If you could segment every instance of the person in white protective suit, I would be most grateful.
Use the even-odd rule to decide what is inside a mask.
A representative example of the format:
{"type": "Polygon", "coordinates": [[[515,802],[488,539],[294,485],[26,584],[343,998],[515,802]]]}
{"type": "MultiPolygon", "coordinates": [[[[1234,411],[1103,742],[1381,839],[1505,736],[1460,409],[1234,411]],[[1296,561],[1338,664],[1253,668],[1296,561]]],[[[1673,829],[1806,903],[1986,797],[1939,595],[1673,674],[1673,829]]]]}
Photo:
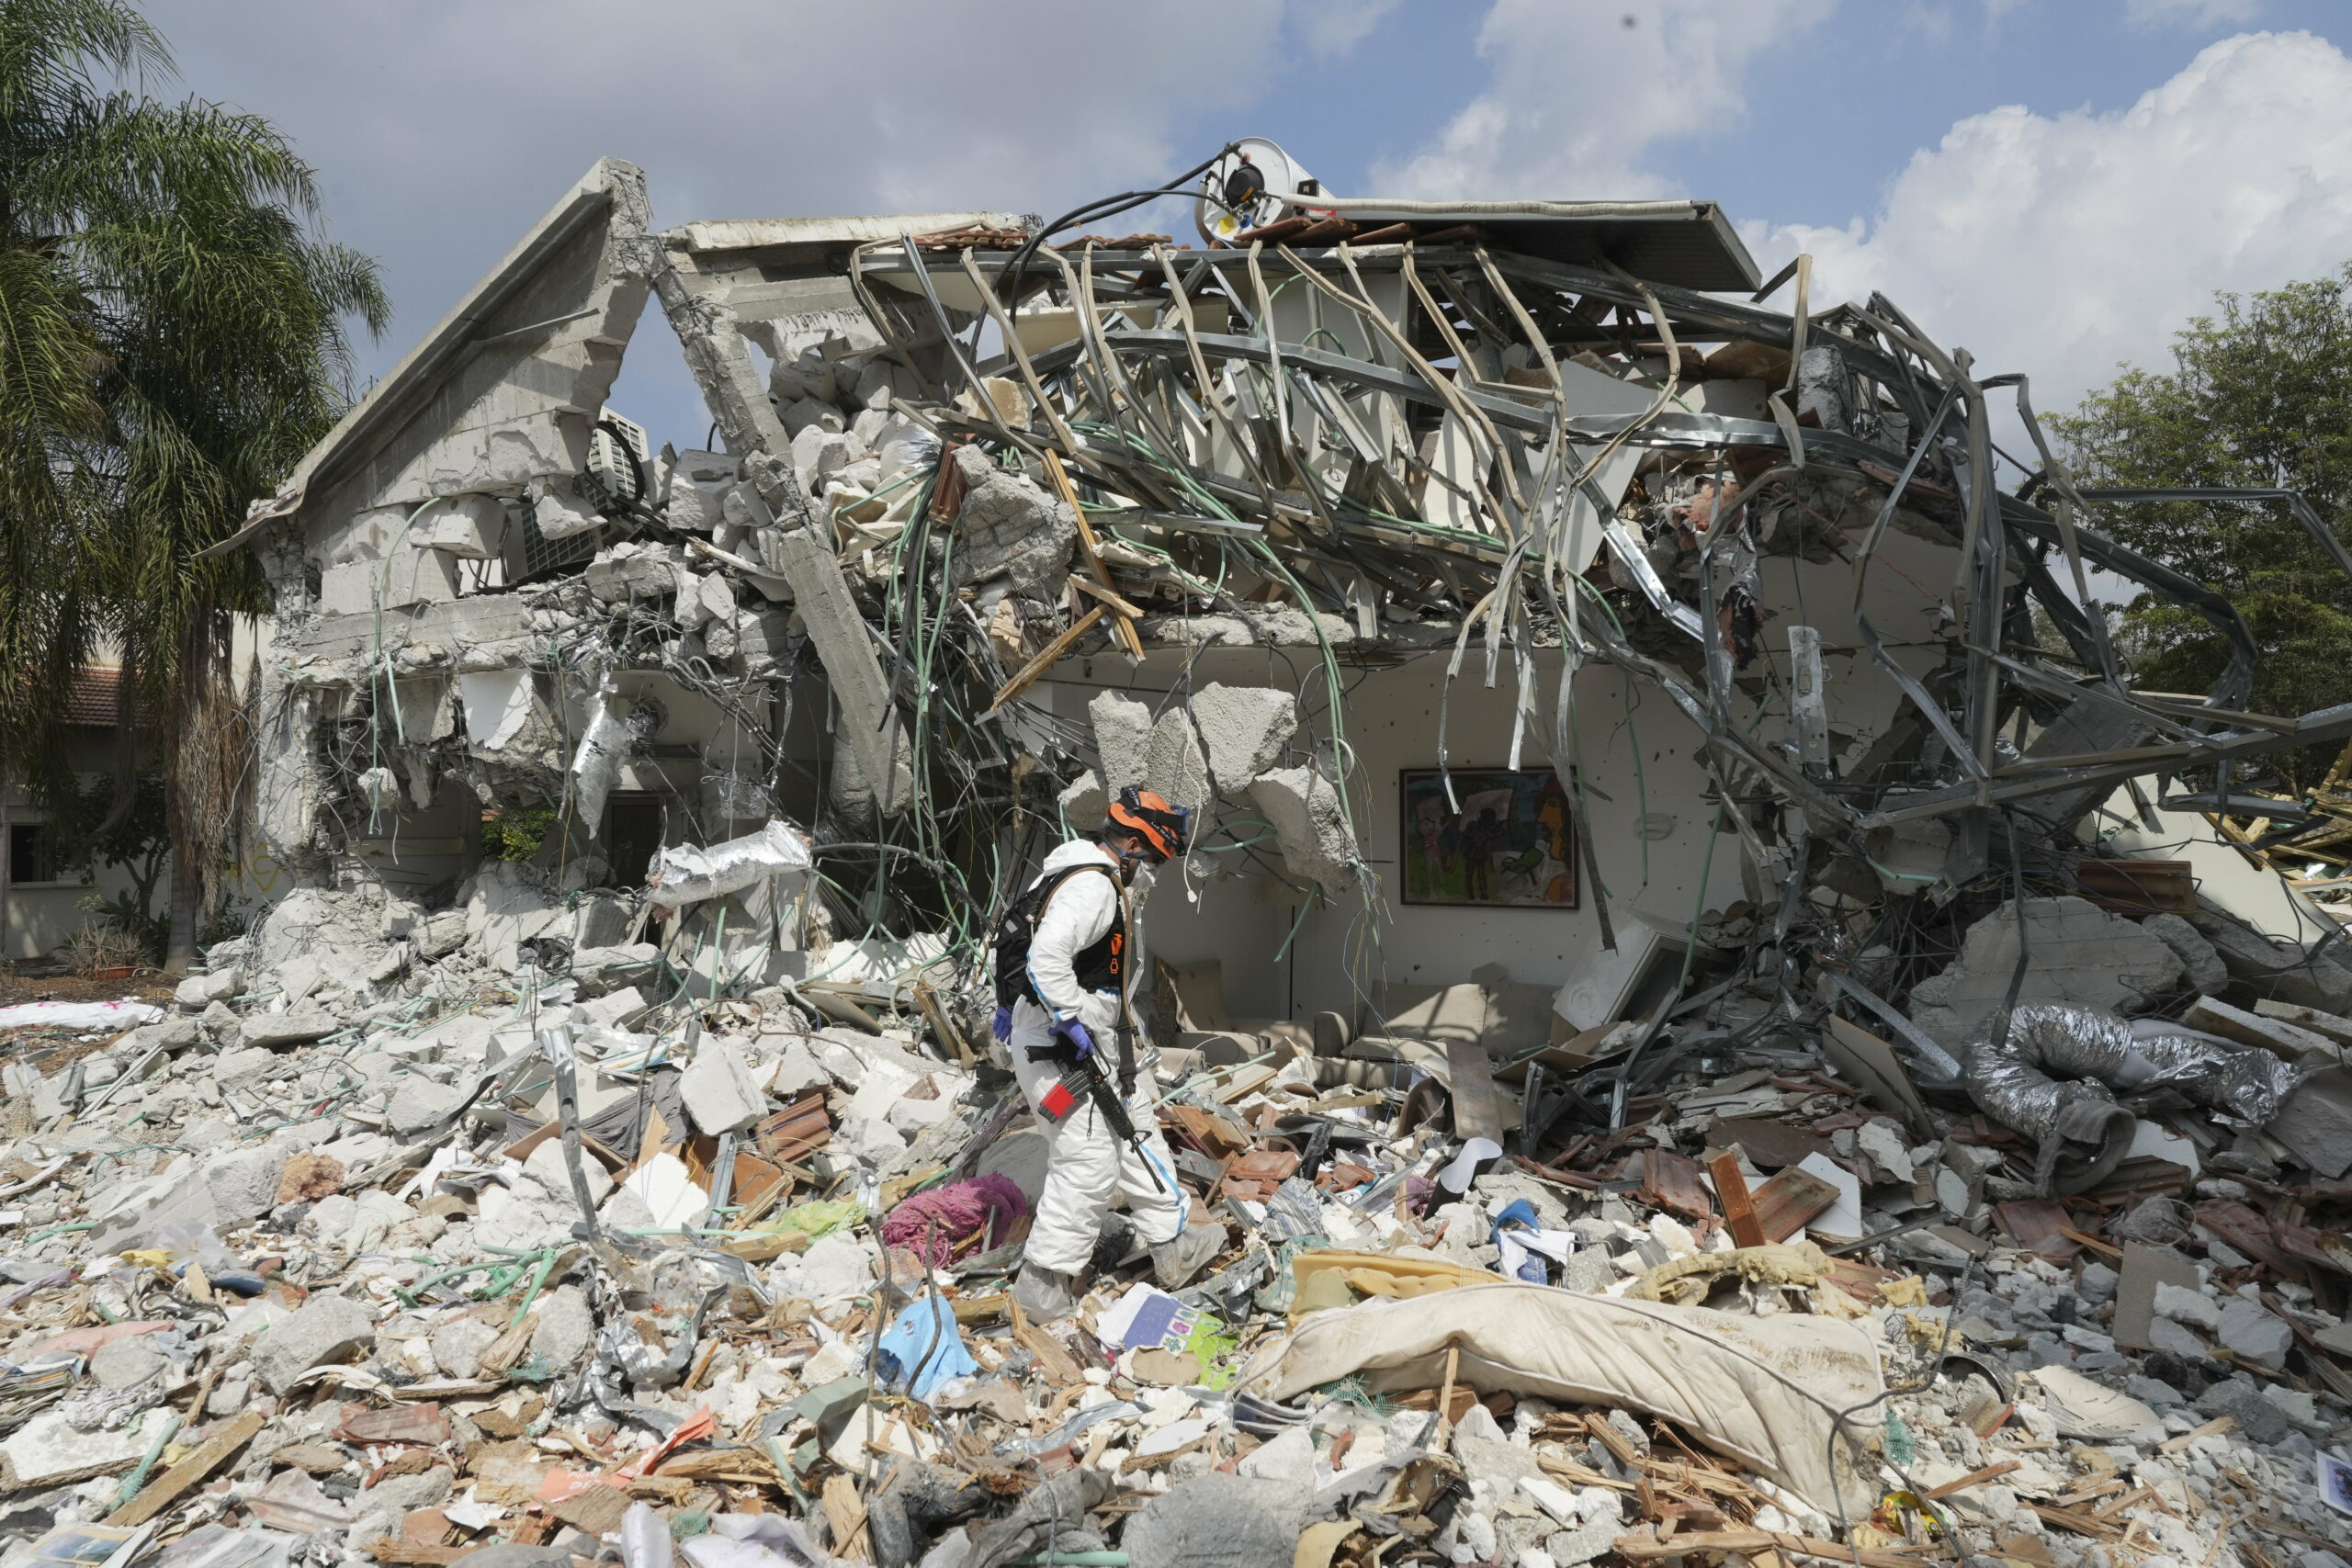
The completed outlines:
{"type": "Polygon", "coordinates": [[[1009,1045],[1013,1073],[1047,1129],[1050,1162],[1015,1286],[1015,1299],[1031,1318],[1050,1323],[1075,1312],[1084,1275],[1114,1199],[1125,1198],[1137,1237],[1149,1247],[1159,1284],[1172,1291],[1187,1283],[1225,1247],[1225,1229],[1213,1223],[1188,1224],[1189,1202],[1156,1121],[1156,1052],[1138,1072],[1133,1060],[1127,982],[1130,899],[1147,893],[1152,870],[1182,852],[1190,818],[1150,791],[1128,786],[1110,807],[1099,839],[1074,839],[1055,850],[999,930],[996,1036],[1009,1045]],[[1139,1136],[1131,1144],[1118,1135],[1093,1100],[1083,1098],[1057,1117],[1070,1096],[1055,1092],[1066,1075],[1090,1056],[1106,1072],[1139,1136]]]}

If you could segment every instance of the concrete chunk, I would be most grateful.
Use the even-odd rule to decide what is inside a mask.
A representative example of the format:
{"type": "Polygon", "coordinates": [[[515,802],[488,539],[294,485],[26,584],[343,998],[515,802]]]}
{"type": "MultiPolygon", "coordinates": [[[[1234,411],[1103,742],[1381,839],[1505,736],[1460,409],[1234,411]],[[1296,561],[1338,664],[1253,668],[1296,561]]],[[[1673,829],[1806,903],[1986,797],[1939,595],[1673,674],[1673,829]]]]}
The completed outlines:
{"type": "Polygon", "coordinates": [[[2313,1054],[2332,1061],[2338,1055],[2332,1043],[2322,1037],[2286,1021],[2245,1011],[2201,995],[2181,1017],[2185,1026],[2271,1052],[2289,1061],[2297,1061],[2313,1054]]]}
{"type": "Polygon", "coordinates": [[[544,1357],[559,1371],[567,1371],[585,1356],[594,1341],[595,1324],[581,1287],[566,1285],[548,1293],[536,1307],[530,1354],[544,1357]]]}
{"type": "Polygon", "coordinates": [[[2200,1291],[2160,1282],[2155,1287],[2153,1306],[2157,1314],[2167,1319],[2212,1331],[2220,1328],[2222,1314],[2222,1303],[2200,1291]]]}
{"type": "Polygon", "coordinates": [[[1069,828],[1076,832],[1091,832],[1101,827],[1105,818],[1108,797],[1095,771],[1088,768],[1057,797],[1069,828]]]}
{"type": "Polygon", "coordinates": [[[2231,1297],[2222,1304],[2217,1332],[2218,1343],[2240,1359],[2272,1371],[2281,1370],[2293,1339],[2291,1327],[2286,1321],[2256,1303],[2238,1297],[2231,1297]]]}
{"type": "Polygon", "coordinates": [[[242,993],[244,984],[243,970],[239,966],[232,966],[223,970],[200,976],[193,976],[180,983],[174,991],[175,1004],[190,1012],[200,1012],[212,1002],[231,999],[242,993]]]}
{"type": "Polygon", "coordinates": [[[1194,808],[1206,805],[1211,796],[1207,761],[1191,720],[1182,708],[1170,708],[1154,724],[1147,748],[1146,785],[1177,807],[1194,808]]]}
{"type": "Polygon", "coordinates": [[[707,1035],[680,1077],[680,1091],[688,1114],[699,1131],[711,1134],[746,1129],[766,1112],[766,1099],[744,1057],[731,1043],[707,1035]]]}
{"type": "Polygon", "coordinates": [[[1355,839],[1335,788],[1311,767],[1304,766],[1261,775],[1250,785],[1250,797],[1274,829],[1288,869],[1312,880],[1335,900],[1350,896],[1356,885],[1352,865],[1359,857],[1355,839]]]}
{"type": "Polygon", "coordinates": [[[2337,1066],[2322,1069],[2296,1088],[2264,1130],[2300,1161],[2319,1175],[2333,1180],[2352,1168],[2352,1068],[2337,1066]]]}
{"type": "Polygon", "coordinates": [[[361,1303],[343,1295],[317,1295],[268,1332],[256,1347],[253,1358],[266,1385],[276,1394],[283,1395],[299,1377],[314,1368],[347,1360],[373,1347],[374,1315],[361,1303]]]}
{"type": "Polygon", "coordinates": [[[2324,955],[2316,962],[2293,942],[2278,941],[2230,919],[2200,915],[2197,922],[2233,977],[2259,996],[2285,1003],[2340,1014],[2352,1013],[2352,973],[2324,955]]]}
{"type": "Polygon", "coordinates": [[[2260,1016],[2286,1022],[2340,1044],[2352,1044],[2352,1020],[2313,1008],[2265,998],[2256,1003],[2255,1010],[2260,1016]]]}
{"type": "MultiPolygon", "coordinates": [[[[2136,1009],[2179,987],[2187,971],[2172,950],[2140,926],[2077,897],[2027,898],[2023,908],[2029,960],[2018,1001],[2060,1001],[2114,1010],[2136,1009]]],[[[1960,956],[1943,971],[1915,986],[1910,1003],[1912,1020],[1932,1039],[1954,1051],[1963,1048],[2003,1003],[2017,964],[2019,908],[2007,902],[1969,929],[1960,956]]]]}
{"type": "Polygon", "coordinates": [[[248,1047],[272,1047],[314,1042],[341,1028],[340,1021],[325,1011],[305,1010],[257,1015],[244,1020],[240,1029],[240,1043],[248,1047]]]}
{"type": "Polygon", "coordinates": [[[1267,687],[1233,687],[1213,682],[1193,694],[1190,704],[1193,718],[1208,753],[1208,761],[1217,790],[1228,795],[1240,796],[1255,777],[1274,768],[1297,726],[1296,701],[1290,691],[1267,687]]]}
{"type": "Polygon", "coordinates": [[[168,1413],[157,1407],[115,1429],[97,1428],[88,1432],[77,1432],[55,1408],[40,1414],[0,1444],[0,1461],[6,1461],[5,1489],[13,1493],[54,1486],[128,1469],[141,1458],[168,1413]]]}
{"type": "Polygon", "coordinates": [[[421,1132],[449,1116],[465,1098],[465,1091],[416,1076],[402,1079],[387,1106],[387,1123],[397,1136],[408,1137],[421,1132]]]}
{"type": "Polygon", "coordinates": [[[2189,984],[2201,992],[2216,992],[2227,987],[2231,974],[2218,952],[2187,919],[2177,914],[2160,913],[2147,917],[2141,922],[2142,930],[2161,942],[2181,960],[2189,984]]]}
{"type": "Polygon", "coordinates": [[[1152,725],[1151,712],[1144,704],[1106,691],[1094,697],[1088,705],[1100,764],[1100,782],[1106,795],[1113,795],[1128,785],[1144,784],[1147,776],[1152,725]]]}
{"type": "Polygon", "coordinates": [[[1064,502],[1050,496],[1027,477],[1001,468],[979,446],[967,445],[955,448],[953,458],[967,487],[956,522],[957,544],[952,568],[956,587],[1005,580],[1016,596],[1028,601],[1049,601],[1057,591],[1077,538],[1075,520],[1064,502]]]}
{"type": "Polygon", "coordinates": [[[205,1167],[205,1175],[214,1206],[224,1220],[238,1221],[256,1219],[277,1205],[277,1196],[287,1162],[286,1149],[266,1145],[256,1147],[236,1150],[214,1158],[205,1167]]]}
{"type": "Polygon", "coordinates": [[[469,1380],[478,1374],[480,1359],[500,1337],[500,1330],[480,1318],[469,1314],[458,1316],[439,1325],[430,1337],[431,1352],[437,1366],[447,1377],[469,1380]]]}

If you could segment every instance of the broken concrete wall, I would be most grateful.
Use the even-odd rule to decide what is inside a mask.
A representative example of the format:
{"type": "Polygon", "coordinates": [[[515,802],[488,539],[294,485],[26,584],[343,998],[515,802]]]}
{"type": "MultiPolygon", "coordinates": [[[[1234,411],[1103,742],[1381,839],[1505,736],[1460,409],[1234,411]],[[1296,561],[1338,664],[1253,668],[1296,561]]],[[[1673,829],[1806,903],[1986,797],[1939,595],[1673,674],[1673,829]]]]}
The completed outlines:
{"type": "Polygon", "coordinates": [[[393,566],[388,604],[455,597],[456,561],[505,549],[521,528],[520,510],[552,480],[562,496],[588,460],[590,437],[650,289],[643,243],[650,212],[641,170],[605,159],[548,213],[471,295],[384,378],[389,396],[363,400],[288,481],[304,492],[303,531],[326,594],[343,593],[346,614],[369,604],[378,591],[366,580],[368,563],[393,566]],[[437,497],[452,502],[430,527],[409,525],[414,508],[437,497]],[[420,586],[405,594],[398,585],[413,578],[420,586]]]}
{"type": "MultiPolygon", "coordinates": [[[[1434,716],[1445,656],[1434,653],[1395,668],[1363,671],[1351,685],[1346,732],[1359,765],[1349,780],[1350,798],[1381,901],[1373,973],[1395,984],[1444,984],[1497,963],[1517,982],[1562,986],[1599,946],[1599,922],[1580,863],[1576,907],[1487,908],[1407,903],[1401,880],[1400,773],[1436,766],[1434,716]]],[[[1286,1018],[1335,1010],[1353,1019],[1363,1004],[1350,982],[1349,951],[1362,926],[1353,895],[1331,902],[1301,895],[1313,881],[1291,871],[1270,839],[1263,865],[1238,852],[1207,856],[1195,903],[1158,897],[1147,909],[1149,952],[1172,963],[1220,962],[1228,1004],[1237,1015],[1286,1018]],[[1293,936],[1282,964],[1266,962],[1293,936]]],[[[1623,725],[1627,686],[1616,671],[1590,666],[1578,682],[1598,855],[1615,901],[1670,929],[1686,929],[1694,914],[1710,818],[1706,777],[1690,761],[1696,732],[1665,704],[1640,700],[1634,731],[1623,725]],[[1642,746],[1641,775],[1634,768],[1636,732],[1642,746]]],[[[1066,664],[1040,699],[1099,734],[1104,709],[1135,714],[1114,731],[1145,742],[1135,762],[1147,761],[1153,710],[1179,701],[1158,682],[1181,678],[1185,665],[1158,655],[1131,675],[1119,662],[1093,660],[1093,677],[1116,680],[1109,690],[1087,683],[1085,661],[1066,664]]],[[[1514,694],[1460,682],[1450,701],[1456,768],[1501,766],[1490,737],[1509,734],[1514,694]]],[[[1263,654],[1210,649],[1189,660],[1193,691],[1265,692],[1263,654]]],[[[1713,856],[1705,905],[1719,910],[1741,900],[1737,847],[1727,832],[1713,856]]],[[[1320,683],[1306,681],[1301,723],[1285,753],[1298,761],[1314,756],[1322,723],[1320,683]]],[[[1237,837],[1271,835],[1247,793],[1212,810],[1241,821],[1237,837]]],[[[1211,741],[1241,732],[1213,722],[1219,705],[1211,698],[1211,741]]],[[[1531,742],[1521,766],[1541,769],[1549,760],[1531,742]]]]}

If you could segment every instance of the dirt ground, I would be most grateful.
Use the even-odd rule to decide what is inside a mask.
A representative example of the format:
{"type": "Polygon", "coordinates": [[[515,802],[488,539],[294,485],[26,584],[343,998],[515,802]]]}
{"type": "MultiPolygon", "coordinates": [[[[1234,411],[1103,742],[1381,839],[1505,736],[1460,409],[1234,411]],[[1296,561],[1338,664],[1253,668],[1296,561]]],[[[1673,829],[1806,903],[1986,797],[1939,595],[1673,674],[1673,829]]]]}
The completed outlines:
{"type": "Polygon", "coordinates": [[[136,999],[161,1003],[169,1000],[176,980],[156,970],[141,970],[125,978],[93,980],[65,975],[36,977],[21,975],[7,967],[0,967],[0,1007],[40,1001],[63,1001],[81,1002],[136,999]]]}

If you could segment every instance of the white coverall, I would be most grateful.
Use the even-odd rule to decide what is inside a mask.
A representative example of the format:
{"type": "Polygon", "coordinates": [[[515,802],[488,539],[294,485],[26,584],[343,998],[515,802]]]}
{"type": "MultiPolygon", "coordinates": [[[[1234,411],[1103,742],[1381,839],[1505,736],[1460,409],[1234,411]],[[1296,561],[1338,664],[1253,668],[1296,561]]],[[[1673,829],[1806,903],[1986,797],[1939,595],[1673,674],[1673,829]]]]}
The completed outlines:
{"type": "MultiPolygon", "coordinates": [[[[1143,1138],[1144,1155],[1118,1138],[1089,1100],[1057,1126],[1039,1118],[1047,1130],[1050,1164],[1024,1253],[1028,1262],[1068,1277],[1084,1271],[1114,1198],[1124,1195],[1141,1240],[1154,1246],[1174,1239],[1183,1228],[1188,1205],[1150,1104],[1157,1099],[1156,1052],[1140,1054],[1130,1114],[1143,1138]],[[1158,1163],[1158,1184],[1146,1158],[1158,1163]]],[[[1010,1044],[1012,1070],[1034,1108],[1066,1070],[1052,1060],[1031,1061],[1029,1048],[1053,1045],[1050,1029],[1056,1019],[1074,1016],[1086,1027],[1114,1085],[1121,999],[1114,992],[1081,990],[1074,971],[1073,958],[1107,934],[1120,916],[1116,858],[1096,842],[1080,840],[1065,843],[1046,857],[1044,876],[1071,866],[1101,863],[1111,874],[1084,872],[1063,880],[1040,912],[1030,947],[1029,972],[1035,987],[1054,1010],[1049,1014],[1025,994],[1013,1004],[1010,1044]]]]}

